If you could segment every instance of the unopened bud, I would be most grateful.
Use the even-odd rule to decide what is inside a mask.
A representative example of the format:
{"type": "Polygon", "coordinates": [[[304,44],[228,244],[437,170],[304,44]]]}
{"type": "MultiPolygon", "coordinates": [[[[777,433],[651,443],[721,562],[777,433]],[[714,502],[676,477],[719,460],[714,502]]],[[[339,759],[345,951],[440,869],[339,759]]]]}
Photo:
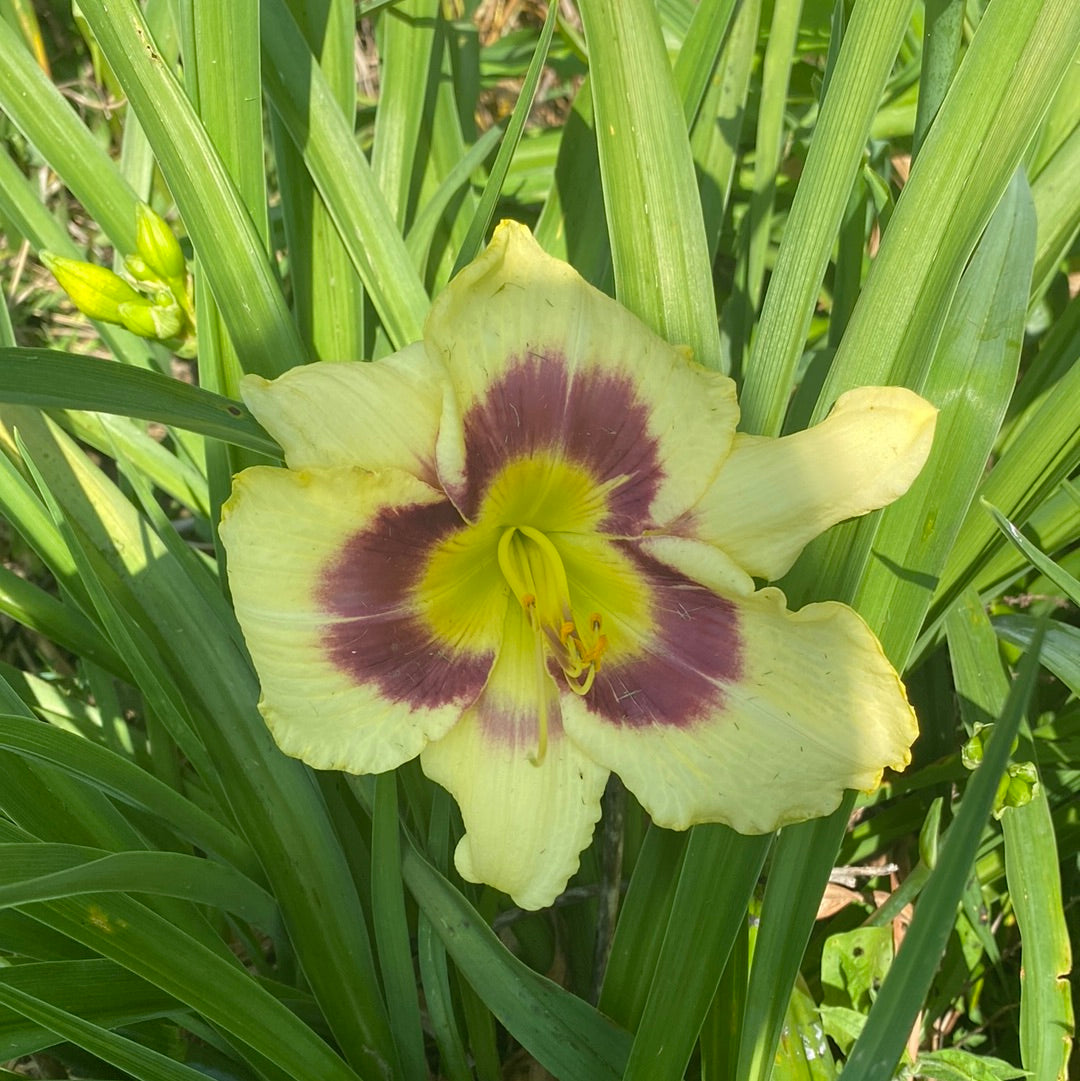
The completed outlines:
{"type": "Polygon", "coordinates": [[[186,270],[183,253],[173,232],[165,221],[147,205],[139,203],[136,210],[136,245],[138,253],[149,268],[165,281],[182,277],[186,270]]]}
{"type": "Polygon", "coordinates": [[[176,337],[181,331],[183,324],[183,316],[179,306],[174,303],[164,306],[139,297],[138,302],[124,304],[120,306],[120,314],[123,325],[137,335],[156,340],[166,340],[176,337]]]}
{"type": "Polygon", "coordinates": [[[143,302],[141,296],[130,285],[111,270],[89,263],[41,252],[41,259],[78,309],[91,318],[119,324],[123,321],[120,312],[121,305],[143,302]]]}
{"type": "Polygon", "coordinates": [[[159,276],[139,255],[128,255],[123,258],[124,270],[135,280],[141,282],[153,282],[161,280],[159,276]]]}
{"type": "Polygon", "coordinates": [[[1038,789],[1039,783],[1037,770],[1033,762],[1010,763],[998,787],[994,804],[994,814],[998,819],[1008,809],[1022,807],[1030,802],[1038,789]]]}

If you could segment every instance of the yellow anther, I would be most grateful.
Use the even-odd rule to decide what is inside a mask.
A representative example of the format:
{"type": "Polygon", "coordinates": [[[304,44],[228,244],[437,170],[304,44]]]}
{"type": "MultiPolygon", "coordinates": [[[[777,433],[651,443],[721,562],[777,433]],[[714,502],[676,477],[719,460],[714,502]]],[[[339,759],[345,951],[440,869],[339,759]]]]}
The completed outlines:
{"type": "MultiPolygon", "coordinates": [[[[535,634],[535,652],[538,688],[547,688],[547,653],[556,659],[571,690],[580,695],[586,695],[592,687],[608,642],[606,635],[601,634],[602,615],[595,611],[580,625],[574,620],[568,580],[559,549],[543,532],[531,526],[513,526],[503,528],[497,547],[497,561],[506,583],[528,614],[530,624],[535,634]]],[[[539,709],[537,752],[529,758],[537,765],[545,757],[548,738],[548,706],[545,698],[539,709]]]]}

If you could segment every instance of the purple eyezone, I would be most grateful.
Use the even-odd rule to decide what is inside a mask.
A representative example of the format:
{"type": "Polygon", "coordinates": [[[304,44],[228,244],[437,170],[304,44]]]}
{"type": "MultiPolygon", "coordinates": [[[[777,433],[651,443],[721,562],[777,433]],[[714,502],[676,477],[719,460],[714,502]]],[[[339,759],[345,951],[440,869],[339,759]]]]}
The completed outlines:
{"type": "Polygon", "coordinates": [[[650,586],[654,629],[643,653],[623,661],[602,664],[585,702],[592,713],[622,728],[666,727],[690,728],[722,707],[725,696],[724,686],[739,681],[743,671],[742,644],[735,604],[637,550],[633,544],[619,545],[634,562],[650,586]]]}
{"type": "Polygon", "coordinates": [[[432,504],[418,504],[384,509],[370,525],[347,540],[334,564],[324,573],[318,601],[334,620],[325,635],[325,644],[335,666],[358,684],[374,682],[388,699],[411,702],[416,708],[437,708],[446,704],[472,701],[479,694],[493,662],[493,656],[449,655],[445,643],[440,642],[415,614],[414,590],[423,574],[427,557],[439,543],[463,526],[460,515],[448,501],[432,504]]]}
{"type": "Polygon", "coordinates": [[[466,454],[464,490],[458,503],[466,517],[474,517],[490,484],[508,462],[542,453],[554,454],[586,469],[601,486],[615,482],[608,496],[609,514],[600,531],[619,536],[637,535],[651,524],[649,511],[663,475],[656,439],[648,431],[649,410],[636,396],[633,381],[622,375],[594,370],[573,373],[562,354],[529,352],[518,359],[466,414],[463,421],[466,454]]]}

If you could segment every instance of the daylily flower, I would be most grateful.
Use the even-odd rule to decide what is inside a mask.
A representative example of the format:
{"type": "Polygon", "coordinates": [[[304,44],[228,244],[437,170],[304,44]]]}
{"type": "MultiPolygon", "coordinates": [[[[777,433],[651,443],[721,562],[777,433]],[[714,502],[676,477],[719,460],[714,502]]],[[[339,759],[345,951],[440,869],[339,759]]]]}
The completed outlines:
{"type": "Polygon", "coordinates": [[[790,613],[779,590],[754,585],[783,575],[809,540],[835,522],[886,505],[907,490],[927,456],[937,413],[915,393],[899,388],[860,389],[842,396],[825,422],[780,440],[736,434],[738,412],[732,380],[698,366],[538,246],[524,227],[505,221],[484,253],[454,279],[433,305],[422,340],[377,363],[321,363],[295,369],[273,382],[247,377],[243,399],[284,450],[287,468],[256,467],[239,474],[222,522],[235,607],[262,684],[261,709],[281,749],[318,768],[370,773],[392,769],[418,755],[425,773],[454,794],[466,828],[454,858],[463,878],[495,885],[527,909],[546,906],[563,890],[592,834],[609,771],[615,771],[657,824],[674,829],[715,821],[754,834],[834,810],[845,788],[873,789],[886,768],[903,769],[918,728],[901,683],[866,624],[844,604],[820,602],[790,613]]]}

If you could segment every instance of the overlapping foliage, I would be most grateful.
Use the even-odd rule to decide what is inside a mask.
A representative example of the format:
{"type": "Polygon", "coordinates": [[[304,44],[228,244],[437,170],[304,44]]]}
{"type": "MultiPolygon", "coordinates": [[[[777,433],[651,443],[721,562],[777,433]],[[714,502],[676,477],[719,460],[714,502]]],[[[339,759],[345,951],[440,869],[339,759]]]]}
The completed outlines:
{"type": "Polygon", "coordinates": [[[32,1064],[46,1076],[332,1080],[527,1077],[532,1061],[564,1081],[623,1078],[858,1079],[1064,1077],[1072,1029],[1069,930],[1077,927],[1080,602],[1080,298],[1075,277],[1080,204],[1080,10],[1073,0],[773,0],[582,0],[575,6],[405,0],[364,4],[359,89],[353,4],[291,0],[82,0],[76,17],[61,3],[37,29],[25,0],[0,3],[0,198],[8,305],[0,322],[0,495],[5,563],[0,570],[0,1062],[32,1064]],[[271,375],[305,359],[377,357],[417,338],[431,297],[477,251],[494,212],[533,224],[539,240],[665,335],[738,378],[746,431],[774,434],[804,427],[850,386],[891,382],[916,388],[942,410],[933,456],[913,491],[895,506],[821,537],[781,583],[794,606],[830,596],[857,606],[905,676],[923,727],[913,766],[876,794],[771,838],[744,838],[718,825],[665,833],[618,793],[570,891],[549,913],[527,915],[454,877],[447,859],[458,828],[448,797],[410,767],[373,779],[317,774],[276,751],[256,710],[257,686],[224,590],[214,524],[235,469],[274,457],[275,446],[234,399],[242,371],[271,375]],[[198,323],[197,376],[159,343],[104,323],[85,334],[28,268],[39,251],[100,262],[136,254],[138,203],[148,202],[186,238],[198,323]]]}

